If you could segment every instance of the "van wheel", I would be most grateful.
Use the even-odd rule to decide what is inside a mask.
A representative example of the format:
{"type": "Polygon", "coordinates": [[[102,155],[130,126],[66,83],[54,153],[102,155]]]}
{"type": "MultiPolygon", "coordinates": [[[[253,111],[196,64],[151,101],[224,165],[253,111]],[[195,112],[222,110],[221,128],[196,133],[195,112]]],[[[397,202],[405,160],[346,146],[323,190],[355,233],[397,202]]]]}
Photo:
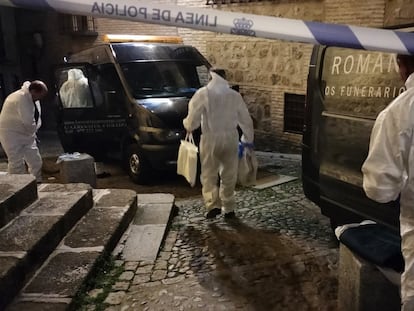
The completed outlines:
{"type": "Polygon", "coordinates": [[[130,177],[135,183],[142,184],[147,182],[148,174],[150,170],[149,163],[142,154],[137,144],[132,144],[128,146],[125,159],[125,166],[127,170],[130,177]]]}

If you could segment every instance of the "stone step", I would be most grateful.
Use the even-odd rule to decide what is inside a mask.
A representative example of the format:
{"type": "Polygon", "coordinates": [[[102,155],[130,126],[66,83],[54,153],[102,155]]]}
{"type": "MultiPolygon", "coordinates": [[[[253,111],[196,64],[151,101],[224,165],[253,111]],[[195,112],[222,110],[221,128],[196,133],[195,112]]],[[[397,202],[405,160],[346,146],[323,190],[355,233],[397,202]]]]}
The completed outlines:
{"type": "Polygon", "coordinates": [[[131,190],[115,189],[93,190],[94,205],[89,211],[76,225],[64,239],[22,291],[15,301],[9,306],[8,311],[25,310],[79,310],[74,299],[82,284],[89,278],[93,276],[98,266],[113,250],[136,213],[137,207],[137,193],[131,190]]]}
{"type": "Polygon", "coordinates": [[[38,199],[27,207],[11,221],[0,229],[0,311],[4,308],[15,296],[37,269],[59,244],[63,238],[79,220],[93,205],[92,190],[90,186],[73,186],[69,184],[61,187],[59,192],[53,187],[42,186],[43,190],[38,192],[38,199]]]}
{"type": "Polygon", "coordinates": [[[154,262],[156,259],[161,245],[163,241],[171,219],[174,214],[175,204],[174,206],[175,197],[171,194],[155,193],[153,194],[138,194],[138,210],[135,218],[132,224],[122,252],[123,259],[127,261],[141,261],[154,262]]]}
{"type": "Polygon", "coordinates": [[[354,253],[344,244],[340,243],[339,258],[338,289],[338,311],[374,311],[378,310],[397,311],[401,310],[401,301],[399,293],[399,289],[396,285],[391,283],[379,269],[373,264],[363,259],[354,253]]]}
{"type": "Polygon", "coordinates": [[[37,199],[38,195],[37,190],[37,184],[34,176],[27,174],[25,175],[0,175],[0,228],[4,226],[21,212],[25,208],[37,199]]]}

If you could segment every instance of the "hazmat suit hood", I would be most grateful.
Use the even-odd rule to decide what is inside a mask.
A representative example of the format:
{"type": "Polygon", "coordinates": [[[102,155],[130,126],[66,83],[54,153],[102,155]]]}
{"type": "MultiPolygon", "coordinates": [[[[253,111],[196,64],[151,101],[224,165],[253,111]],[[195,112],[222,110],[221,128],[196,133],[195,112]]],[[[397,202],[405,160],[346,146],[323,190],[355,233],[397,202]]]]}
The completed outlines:
{"type": "Polygon", "coordinates": [[[88,80],[84,75],[81,69],[73,68],[68,71],[68,79],[62,85],[59,91],[59,93],[62,103],[65,108],[72,108],[93,107],[92,100],[89,89],[88,80]]]}
{"type": "Polygon", "coordinates": [[[29,81],[25,81],[22,85],[21,89],[26,92],[26,91],[29,92],[29,87],[31,83],[29,81]]]}
{"type": "Polygon", "coordinates": [[[207,88],[210,90],[218,88],[229,88],[229,84],[227,80],[226,80],[216,73],[214,72],[210,72],[211,78],[210,82],[208,83],[207,88]]]}
{"type": "Polygon", "coordinates": [[[88,81],[83,74],[82,70],[78,69],[74,68],[76,69],[70,69],[68,72],[68,81],[73,81],[78,80],[78,82],[87,84],[88,81]]]}

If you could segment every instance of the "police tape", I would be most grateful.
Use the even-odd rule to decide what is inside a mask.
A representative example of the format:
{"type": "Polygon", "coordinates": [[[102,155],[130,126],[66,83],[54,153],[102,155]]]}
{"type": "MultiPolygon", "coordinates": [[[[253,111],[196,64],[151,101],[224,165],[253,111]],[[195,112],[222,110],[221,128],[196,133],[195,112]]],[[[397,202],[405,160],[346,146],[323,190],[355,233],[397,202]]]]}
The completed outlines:
{"type": "Polygon", "coordinates": [[[140,22],[187,28],[254,37],[323,45],[406,54],[414,54],[414,33],[409,33],[391,30],[298,20],[208,9],[192,7],[168,5],[147,1],[131,0],[117,1],[61,0],[0,0],[0,5],[21,8],[54,10],[58,12],[108,18],[130,20],[140,22]]]}

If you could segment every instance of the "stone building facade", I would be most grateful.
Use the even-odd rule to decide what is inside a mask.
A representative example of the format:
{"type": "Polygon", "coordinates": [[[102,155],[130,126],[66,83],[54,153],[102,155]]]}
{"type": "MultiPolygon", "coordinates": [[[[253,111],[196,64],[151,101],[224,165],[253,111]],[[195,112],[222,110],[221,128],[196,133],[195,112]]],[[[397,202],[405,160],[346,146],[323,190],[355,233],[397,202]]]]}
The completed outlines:
{"type": "MultiPolygon", "coordinates": [[[[42,35],[43,44],[41,54],[31,55],[25,50],[21,50],[21,59],[30,59],[29,63],[21,63],[20,76],[30,78],[36,76],[53,83],[52,72],[53,65],[59,63],[65,54],[77,51],[93,44],[101,44],[103,34],[110,33],[157,35],[177,35],[182,37],[185,43],[195,46],[214,66],[226,69],[231,84],[238,84],[252,116],[255,121],[255,128],[257,149],[284,152],[300,152],[301,133],[286,132],[285,113],[285,99],[287,94],[305,95],[308,65],[313,45],[299,43],[231,35],[141,23],[99,18],[94,20],[95,33],[79,35],[62,31],[60,26],[64,15],[51,12],[20,11],[16,15],[16,29],[14,33],[32,34],[34,30],[42,35]]],[[[377,27],[414,23],[414,4],[409,0],[371,0],[367,1],[347,0],[300,0],[238,1],[241,3],[229,3],[236,1],[219,0],[213,5],[206,5],[214,1],[198,0],[158,0],[164,3],[203,8],[212,8],[225,11],[230,11],[314,21],[377,27]]],[[[16,41],[21,47],[25,41],[23,36],[16,41]]],[[[4,25],[4,18],[10,15],[2,11],[1,15],[4,25]]]]}

